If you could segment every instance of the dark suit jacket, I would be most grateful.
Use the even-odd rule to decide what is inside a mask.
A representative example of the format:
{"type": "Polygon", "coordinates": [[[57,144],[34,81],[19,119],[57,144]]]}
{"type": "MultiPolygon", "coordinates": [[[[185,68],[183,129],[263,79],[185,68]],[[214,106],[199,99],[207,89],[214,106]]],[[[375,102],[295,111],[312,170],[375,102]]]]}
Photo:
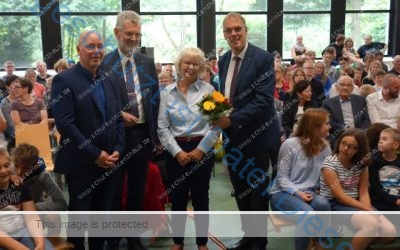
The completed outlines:
{"type": "MultiPolygon", "coordinates": [[[[155,66],[154,61],[148,57],[140,53],[134,53],[134,60],[137,68],[140,84],[140,88],[143,99],[142,98],[142,103],[146,117],[146,123],[148,126],[152,142],[155,146],[159,144],[157,133],[157,124],[160,96],[158,81],[158,77],[155,66]]],[[[110,74],[116,76],[116,83],[120,89],[122,104],[123,107],[127,107],[129,102],[127,93],[125,80],[121,62],[122,58],[119,57],[118,48],[105,56],[101,67],[106,74],[110,74]]]]}
{"type": "MultiPolygon", "coordinates": [[[[57,154],[55,165],[55,172],[70,175],[84,175],[97,174],[105,170],[98,167],[94,163],[99,156],[102,149],[111,154],[114,151],[118,151],[122,156],[124,147],[124,124],[121,115],[119,114],[120,108],[118,100],[119,96],[119,90],[106,78],[100,78],[97,79],[103,87],[105,96],[106,110],[106,117],[103,118],[98,102],[93,90],[92,78],[92,74],[79,64],[66,71],[59,73],[54,77],[50,103],[53,109],[57,128],[61,135],[60,144],[60,148],[57,154]]],[[[101,73],[97,74],[100,77],[101,73]]]]}
{"type": "MultiPolygon", "coordinates": [[[[282,125],[285,131],[286,138],[290,136],[293,130],[293,127],[296,122],[295,118],[298,110],[298,100],[297,102],[293,101],[297,98],[294,98],[284,104],[284,110],[282,113],[282,125]]],[[[318,106],[314,101],[311,101],[304,103],[304,111],[305,111],[309,108],[318,108],[318,106]]]]}
{"type": "Polygon", "coordinates": [[[312,92],[312,96],[311,98],[313,102],[317,104],[318,107],[321,107],[322,105],[323,100],[326,98],[324,88],[321,82],[314,78],[310,81],[309,81],[311,86],[312,92]]]}
{"type": "MultiPolygon", "coordinates": [[[[356,128],[366,129],[370,126],[370,121],[367,108],[367,104],[365,98],[361,96],[350,94],[350,100],[354,117],[354,124],[356,128]]],[[[335,97],[328,99],[323,102],[323,108],[327,110],[330,114],[331,134],[332,135],[337,131],[343,130],[345,125],[339,96],[335,96],[335,97]]]]}
{"type": "MultiPolygon", "coordinates": [[[[278,119],[274,105],[274,97],[273,97],[275,86],[274,65],[272,55],[265,51],[249,43],[247,50],[242,61],[238,76],[237,76],[235,93],[232,101],[234,110],[230,115],[232,126],[224,131],[230,139],[228,147],[237,147],[241,144],[246,146],[241,151],[255,153],[262,152],[275,146],[280,143],[280,136],[278,123],[278,119]]],[[[219,77],[222,91],[225,91],[225,83],[232,53],[233,52],[229,51],[220,58],[218,63],[219,71],[219,77]]]]}

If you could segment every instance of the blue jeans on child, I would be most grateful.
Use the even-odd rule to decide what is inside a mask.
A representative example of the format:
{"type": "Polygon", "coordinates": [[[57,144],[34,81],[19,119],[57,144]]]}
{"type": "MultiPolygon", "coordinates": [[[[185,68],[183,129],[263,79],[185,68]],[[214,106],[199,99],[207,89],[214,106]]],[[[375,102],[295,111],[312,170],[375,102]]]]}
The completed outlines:
{"type": "MultiPolygon", "coordinates": [[[[271,195],[270,199],[271,209],[274,211],[281,211],[288,215],[283,218],[296,222],[297,226],[295,232],[295,250],[303,250],[308,248],[310,237],[304,237],[305,233],[304,223],[307,219],[307,217],[301,219],[300,223],[297,222],[304,213],[301,211],[332,211],[328,200],[320,195],[309,191],[306,192],[313,194],[313,199],[308,203],[304,202],[301,198],[290,194],[285,192],[279,192],[271,195]]],[[[331,215],[318,216],[319,218],[323,217],[323,228],[329,228],[331,221],[331,215]]]]}
{"type": "MultiPolygon", "coordinates": [[[[16,231],[10,234],[9,235],[14,239],[30,249],[35,249],[35,244],[33,240],[30,235],[29,231],[25,228],[22,229],[17,231],[16,231]]],[[[50,242],[46,239],[45,240],[45,250],[54,250],[54,248],[50,242]]],[[[0,250],[6,250],[5,248],[1,248],[0,246],[0,250]]]]}

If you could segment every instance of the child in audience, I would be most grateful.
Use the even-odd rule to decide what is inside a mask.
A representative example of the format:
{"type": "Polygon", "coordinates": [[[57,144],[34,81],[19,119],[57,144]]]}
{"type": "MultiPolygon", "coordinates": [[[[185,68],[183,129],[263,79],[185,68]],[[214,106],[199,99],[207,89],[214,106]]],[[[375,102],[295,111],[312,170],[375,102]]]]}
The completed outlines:
{"type": "Polygon", "coordinates": [[[358,129],[347,129],[339,138],[332,155],[326,158],[321,169],[322,173],[321,180],[321,195],[329,199],[332,211],[349,211],[354,212],[347,214],[340,214],[340,219],[345,219],[346,223],[349,220],[357,231],[352,239],[351,244],[354,250],[362,250],[367,248],[370,243],[374,240],[384,243],[388,243],[395,240],[396,230],[394,226],[387,218],[382,215],[376,214],[366,214],[354,213],[359,211],[375,211],[375,209],[371,204],[368,188],[368,166],[371,161],[371,154],[369,151],[368,142],[365,133],[358,129]]]}
{"type": "Polygon", "coordinates": [[[400,148],[400,131],[392,128],[385,128],[380,134],[378,145],[379,152],[373,155],[373,161],[369,168],[370,193],[373,206],[379,210],[384,211],[400,211],[400,190],[399,186],[400,168],[400,158],[396,155],[400,148]]]}
{"type": "Polygon", "coordinates": [[[28,188],[26,184],[24,183],[17,186],[11,181],[11,175],[12,171],[11,162],[6,148],[0,148],[0,212],[9,212],[6,214],[0,214],[0,249],[9,249],[28,250],[32,249],[39,250],[49,250],[54,249],[49,241],[45,241],[42,224],[37,222],[41,219],[37,214],[19,214],[18,211],[36,211],[35,206],[28,188]]]}
{"type": "MultiPolygon", "coordinates": [[[[39,152],[36,147],[28,144],[21,144],[14,150],[13,159],[14,165],[17,175],[23,179],[23,183],[27,185],[30,189],[36,210],[41,211],[67,211],[67,202],[63,194],[50,175],[50,173],[45,170],[43,160],[39,160],[39,152]],[[51,198],[51,200],[47,199],[45,200],[44,194],[51,198]]],[[[59,236],[61,232],[59,227],[49,228],[48,234],[48,238],[54,245],[57,248],[61,246],[72,246],[72,244],[66,242],[61,238],[59,236]]],[[[54,222],[56,226],[60,220],[60,216],[56,214],[41,215],[42,220],[54,222]]]]}
{"type": "MultiPolygon", "coordinates": [[[[329,201],[318,194],[320,173],[320,169],[324,160],[332,152],[326,139],[329,134],[329,113],[322,109],[317,109],[311,108],[305,111],[293,136],[284,141],[279,151],[277,176],[270,191],[270,204],[273,211],[330,211],[329,201]]],[[[295,239],[295,250],[306,250],[309,244],[310,238],[304,237],[304,223],[296,225],[295,239]]],[[[330,222],[330,215],[325,215],[326,221],[323,225],[327,226],[330,222]]],[[[291,216],[286,219],[298,221],[298,217],[291,216]]]]}
{"type": "Polygon", "coordinates": [[[383,82],[383,79],[386,74],[387,73],[383,70],[378,71],[375,75],[374,74],[373,81],[375,85],[373,86],[376,90],[377,91],[381,91],[383,82]]]}

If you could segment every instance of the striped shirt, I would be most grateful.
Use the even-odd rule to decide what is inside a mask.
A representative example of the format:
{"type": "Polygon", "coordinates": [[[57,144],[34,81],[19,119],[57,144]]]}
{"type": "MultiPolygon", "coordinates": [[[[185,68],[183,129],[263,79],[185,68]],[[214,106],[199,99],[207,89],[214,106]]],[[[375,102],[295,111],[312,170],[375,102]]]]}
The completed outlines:
{"type": "Polygon", "coordinates": [[[343,191],[346,195],[358,200],[359,196],[359,184],[360,176],[365,169],[367,172],[367,168],[362,168],[356,165],[353,166],[349,169],[345,168],[340,162],[336,154],[330,156],[326,158],[323,164],[321,171],[325,168],[333,170],[337,173],[339,182],[336,182],[330,186],[328,186],[323,175],[321,175],[321,179],[320,186],[321,184],[320,194],[325,197],[330,198],[335,198],[331,191],[331,189],[334,189],[339,183],[343,191]]]}

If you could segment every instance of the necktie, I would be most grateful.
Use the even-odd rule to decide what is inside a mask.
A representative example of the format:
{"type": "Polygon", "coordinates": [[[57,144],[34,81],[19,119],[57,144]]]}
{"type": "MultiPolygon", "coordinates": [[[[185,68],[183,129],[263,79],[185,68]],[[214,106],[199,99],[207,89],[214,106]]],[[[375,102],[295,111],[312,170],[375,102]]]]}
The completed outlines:
{"type": "Polygon", "coordinates": [[[137,99],[135,88],[135,79],[137,76],[136,68],[135,64],[131,64],[130,60],[128,60],[126,64],[125,73],[127,90],[130,108],[128,109],[131,114],[138,118],[139,118],[138,102],[137,99]],[[135,76],[134,74],[133,72],[135,72],[135,76]]]}
{"type": "Polygon", "coordinates": [[[230,89],[230,94],[229,99],[231,103],[233,102],[233,98],[235,93],[234,94],[236,87],[236,81],[239,70],[240,62],[241,58],[236,56],[235,58],[234,56],[235,64],[234,71],[232,77],[230,89]]]}

